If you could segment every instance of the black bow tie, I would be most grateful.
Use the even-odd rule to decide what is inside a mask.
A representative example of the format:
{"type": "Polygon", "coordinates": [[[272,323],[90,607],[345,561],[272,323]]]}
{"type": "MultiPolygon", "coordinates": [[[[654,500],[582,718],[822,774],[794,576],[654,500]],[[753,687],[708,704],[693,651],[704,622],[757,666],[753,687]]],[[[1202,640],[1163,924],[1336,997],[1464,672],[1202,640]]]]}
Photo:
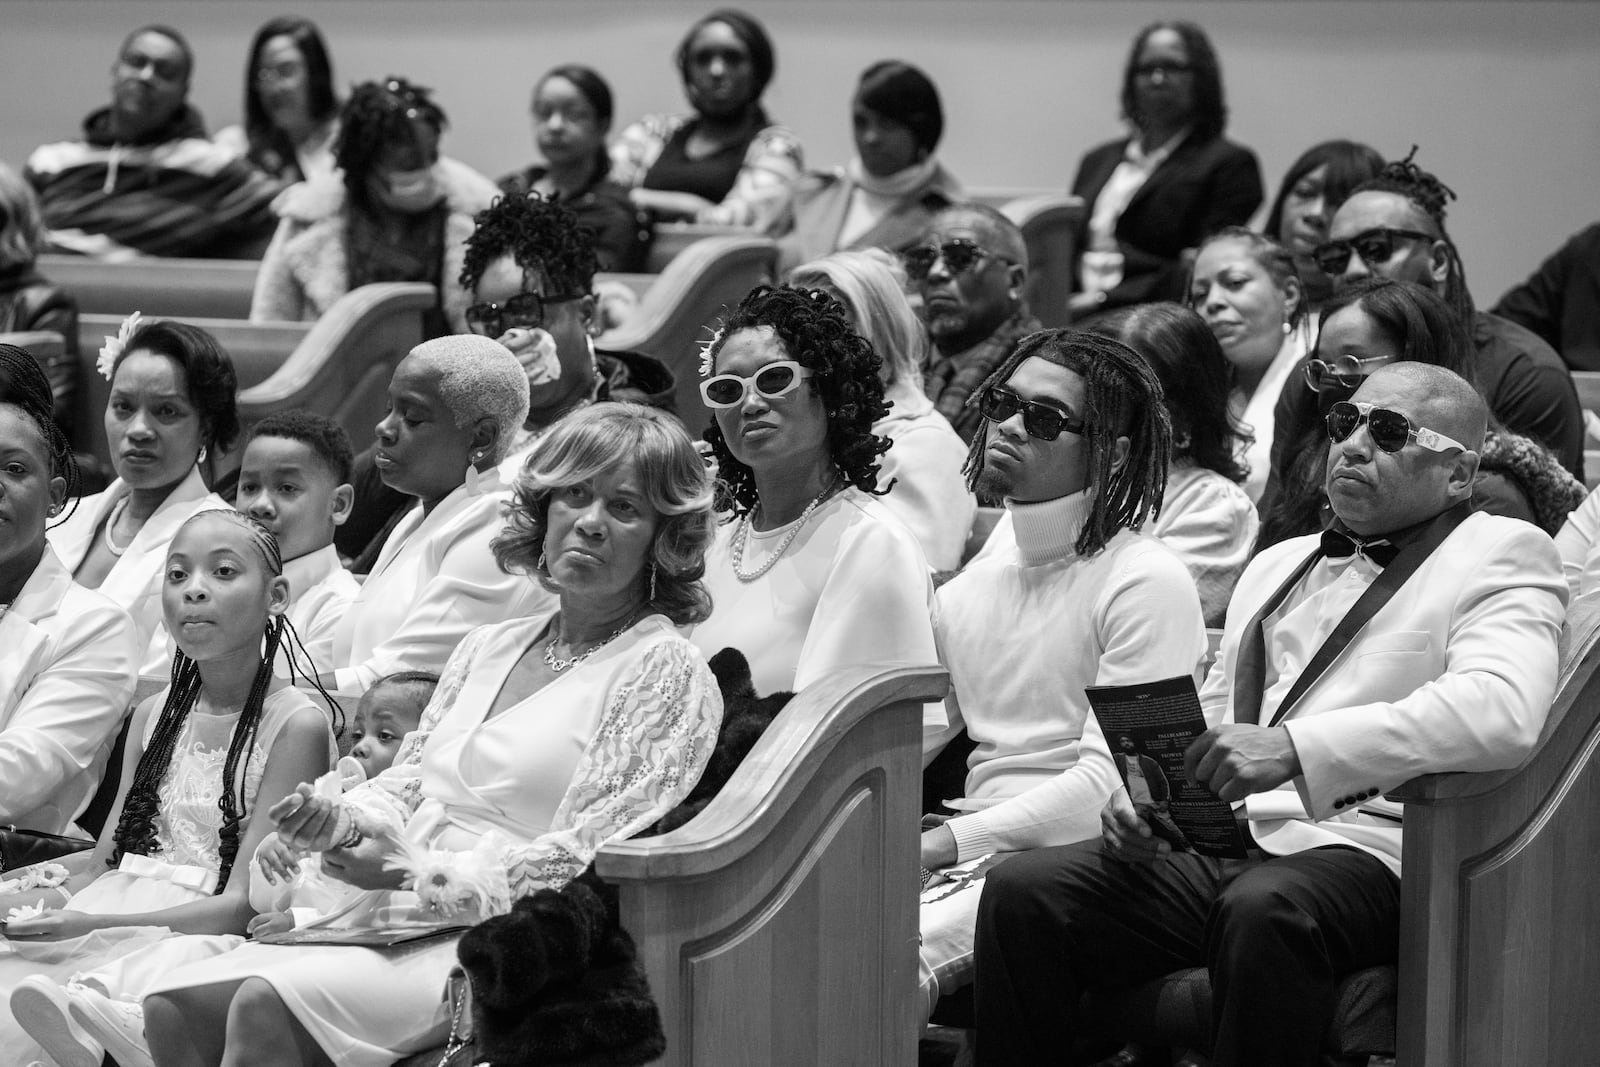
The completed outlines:
{"type": "Polygon", "coordinates": [[[1398,554],[1400,549],[1386,538],[1363,541],[1339,530],[1329,529],[1321,534],[1321,550],[1327,557],[1334,559],[1341,559],[1354,555],[1363,556],[1379,567],[1386,567],[1398,554]]]}

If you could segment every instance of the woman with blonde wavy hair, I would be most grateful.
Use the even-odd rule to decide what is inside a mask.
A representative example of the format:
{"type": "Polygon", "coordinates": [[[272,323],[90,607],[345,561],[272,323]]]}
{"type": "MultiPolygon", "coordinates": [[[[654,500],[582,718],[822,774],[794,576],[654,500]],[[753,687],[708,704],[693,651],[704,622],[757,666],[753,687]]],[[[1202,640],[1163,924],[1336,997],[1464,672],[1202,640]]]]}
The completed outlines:
{"type": "Polygon", "coordinates": [[[882,503],[915,534],[934,570],[957,569],[978,506],[962,475],[968,447],[923,392],[921,381],[930,346],[925,327],[904,295],[904,274],[895,258],[880,249],[834,253],[796,268],[790,275],[790,283],[827,291],[847,307],[858,333],[866,339],[882,362],[880,370],[890,411],[872,425],[872,432],[893,441],[891,449],[880,458],[879,484],[890,488],[882,503]]]}
{"type": "MultiPolygon", "coordinates": [[[[710,601],[700,582],[712,527],[710,479],[687,433],[671,418],[635,404],[601,403],[566,417],[541,438],[518,477],[506,528],[492,548],[502,570],[530,577],[557,593],[558,610],[481,627],[467,636],[451,659],[416,732],[409,734],[390,769],[339,797],[319,796],[308,782],[270,812],[285,844],[320,853],[324,872],[370,892],[325,923],[339,927],[382,928],[396,917],[470,924],[509,910],[512,901],[544,888],[559,889],[584,869],[605,842],[633,835],[678,805],[696,784],[713,748],[723,709],[717,683],[704,659],[679,629],[706,617],[710,601]]],[[[349,1067],[378,1067],[443,1042],[451,1025],[441,994],[456,957],[457,937],[448,935],[396,953],[343,944],[251,945],[174,971],[144,1003],[154,1061],[170,1067],[228,1062],[244,1048],[259,1062],[290,1067],[331,1059],[349,1067]]]]}

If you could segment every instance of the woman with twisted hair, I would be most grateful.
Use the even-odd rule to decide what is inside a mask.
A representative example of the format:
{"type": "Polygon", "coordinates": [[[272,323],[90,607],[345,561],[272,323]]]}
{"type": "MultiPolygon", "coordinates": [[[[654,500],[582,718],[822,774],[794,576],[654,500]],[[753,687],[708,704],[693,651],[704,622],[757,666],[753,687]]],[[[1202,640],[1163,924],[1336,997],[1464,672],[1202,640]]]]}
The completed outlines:
{"type": "Polygon", "coordinates": [[[368,82],[356,87],[342,112],[334,157],[340,171],[291,186],[274,203],[281,222],[263,260],[252,301],[250,321],[315,320],[348,291],[375,282],[421,282],[435,285],[441,299],[427,326],[428,337],[465,330],[466,295],[456,283],[474,213],[488,206],[499,191],[489,179],[439,152],[439,140],[448,120],[427,89],[393,76],[384,82],[368,82]]]}
{"type": "Polygon", "coordinates": [[[6,874],[8,884],[33,886],[4,896],[7,906],[32,905],[52,909],[26,918],[14,911],[4,930],[10,956],[0,966],[0,988],[9,994],[10,1015],[1,1019],[0,1063],[20,1065],[41,1058],[39,1046],[61,1067],[91,1067],[101,1062],[102,1048],[69,1020],[78,986],[94,987],[95,969],[133,957],[174,934],[215,935],[185,939],[193,959],[238,945],[250,916],[248,862],[272,824],[256,814],[329,769],[336,753],[327,715],[272,669],[283,642],[289,593],[276,540],[266,529],[230,509],[201,511],[180,528],[167,553],[161,595],[166,625],[178,644],[169,687],[139,705],[132,717],[120,792],[102,838],[70,876],[46,863],[6,874]]]}
{"type": "Polygon", "coordinates": [[[0,593],[0,749],[0,822],[48,833],[66,833],[93,793],[133,687],[143,645],[128,614],[108,597],[78,585],[47,541],[47,529],[62,520],[78,490],[78,472],[70,446],[52,417],[52,391],[47,375],[27,350],[0,344],[0,593]]]}
{"type": "Polygon", "coordinates": [[[746,296],[708,348],[700,391],[715,420],[705,435],[717,466],[725,521],[708,553],[706,583],[714,604],[712,614],[691,636],[708,656],[730,645],[745,653],[757,692],[797,691],[845,666],[937,663],[929,612],[931,585],[928,566],[917,540],[877,499],[889,490],[878,482],[879,458],[890,442],[872,432],[873,423],[887,413],[879,358],[856,332],[842,303],[820,290],[761,286],[746,296]]]}

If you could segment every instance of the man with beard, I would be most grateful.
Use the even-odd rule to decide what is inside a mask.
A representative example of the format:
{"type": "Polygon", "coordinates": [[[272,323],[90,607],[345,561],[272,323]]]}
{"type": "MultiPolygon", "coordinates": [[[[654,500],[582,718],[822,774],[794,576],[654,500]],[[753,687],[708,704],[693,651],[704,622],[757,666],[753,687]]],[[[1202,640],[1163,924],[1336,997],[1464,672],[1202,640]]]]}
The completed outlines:
{"type": "Polygon", "coordinates": [[[147,26],[128,35],[112,67],[112,105],[91,114],[84,122],[84,139],[44,145],[33,151],[25,175],[38,193],[50,243],[55,249],[110,259],[141,255],[201,257],[259,255],[276,224],[269,206],[279,187],[244,161],[206,139],[202,118],[187,102],[194,55],[181,33],[165,27],[147,26]]]}
{"type": "Polygon", "coordinates": [[[935,217],[922,241],[903,254],[907,274],[920,297],[929,332],[937,353],[923,375],[926,393],[961,436],[969,444],[985,422],[968,400],[1025,337],[1041,327],[1029,312],[1022,294],[1028,272],[1025,240],[1018,227],[998,211],[985,205],[967,203],[949,206],[935,217]]]}
{"type": "Polygon", "coordinates": [[[977,560],[938,591],[934,630],[951,679],[947,729],[925,745],[930,757],[963,727],[977,746],[969,760],[964,794],[924,818],[920,972],[924,1022],[939,996],[971,981],[975,919],[985,871],[1018,852],[1094,838],[1105,799],[1121,786],[1115,764],[1085,696],[1086,686],[1134,684],[1195,673],[1207,646],[1196,585],[1181,560],[1140,526],[1161,504],[1170,448],[1170,427],[1157,378],[1141,356],[1116,340],[1067,329],[1034,333],[985,383],[977,406],[983,417],[966,468],[970,486],[982,496],[1004,499],[1015,526],[1015,544],[977,560]]]}

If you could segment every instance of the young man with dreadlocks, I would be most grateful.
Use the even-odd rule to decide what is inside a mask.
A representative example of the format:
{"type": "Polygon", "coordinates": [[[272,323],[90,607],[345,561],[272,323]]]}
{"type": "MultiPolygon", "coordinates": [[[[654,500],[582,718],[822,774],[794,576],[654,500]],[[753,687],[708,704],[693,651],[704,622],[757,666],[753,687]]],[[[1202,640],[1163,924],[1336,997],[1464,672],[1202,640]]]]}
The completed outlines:
{"type": "MultiPolygon", "coordinates": [[[[1494,416],[1505,428],[1546,445],[1575,477],[1582,479],[1584,433],[1581,409],[1570,373],[1559,355],[1533,332],[1503,317],[1476,309],[1467,286],[1461,257],[1445,228],[1446,206],[1456,195],[1435,176],[1419,168],[1410,158],[1389,164],[1377,177],[1361,184],[1337,210],[1330,223],[1329,238],[1313,255],[1340,292],[1374,276],[1424,285],[1439,294],[1457,311],[1472,337],[1477,352],[1471,375],[1494,416]]],[[[1304,400],[1307,389],[1294,390],[1304,400]]]]}
{"type": "Polygon", "coordinates": [[[974,562],[936,595],[935,633],[953,684],[946,705],[950,726],[925,746],[930,757],[963,727],[977,746],[969,760],[965,794],[923,820],[922,859],[927,886],[922,897],[920,974],[924,1022],[940,995],[971,981],[975,919],[984,875],[997,859],[1028,850],[1089,839],[1098,832],[1100,810],[1120,780],[1104,738],[1085,698],[1085,686],[1137,683],[1195,673],[1207,647],[1196,585],[1181,559],[1140,526],[1160,508],[1169,463],[1170,427],[1158,380],[1144,359],[1121,342],[1073,330],[1035,332],[984,382],[976,402],[985,420],[974,438],[965,470],[971,487],[982,496],[1003,498],[1014,524],[1015,544],[974,562]]]}
{"type": "Polygon", "coordinates": [[[167,554],[162,596],[165,624],[178,641],[169,686],[140,705],[132,715],[119,799],[94,851],[63,884],[29,867],[41,889],[0,900],[6,905],[33,903],[56,909],[29,916],[12,914],[5,930],[9,953],[0,963],[0,992],[9,998],[10,1012],[0,1012],[0,1066],[13,1067],[42,1058],[37,1041],[47,1044],[50,1057],[63,1067],[92,1067],[102,1059],[98,1045],[79,1037],[67,1021],[70,980],[178,934],[213,935],[186,940],[199,959],[235,946],[251,918],[248,862],[272,824],[257,815],[305,782],[326,772],[336,754],[328,715],[284,679],[275,677],[272,663],[287,641],[283,617],[290,595],[276,538],[252,520],[230,510],[212,509],[195,514],[178,531],[167,554]]]}

